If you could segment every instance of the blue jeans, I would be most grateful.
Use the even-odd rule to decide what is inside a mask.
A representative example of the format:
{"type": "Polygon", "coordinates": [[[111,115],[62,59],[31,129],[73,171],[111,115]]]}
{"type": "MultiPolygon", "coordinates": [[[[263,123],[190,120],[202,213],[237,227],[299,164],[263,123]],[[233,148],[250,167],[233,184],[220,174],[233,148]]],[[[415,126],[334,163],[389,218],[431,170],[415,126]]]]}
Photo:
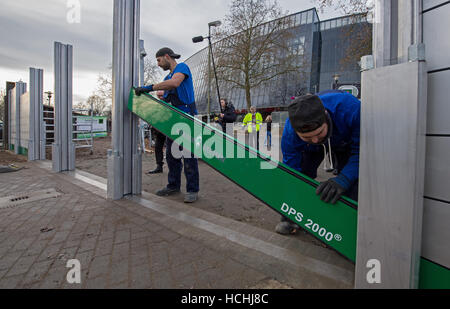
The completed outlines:
{"type": "Polygon", "coordinates": [[[199,180],[198,159],[192,158],[175,159],[172,154],[172,149],[173,141],[167,138],[166,159],[169,171],[168,178],[168,188],[178,190],[181,188],[181,174],[183,167],[182,159],[184,162],[184,171],[186,179],[186,189],[188,193],[195,193],[199,192],[199,180]]]}
{"type": "Polygon", "coordinates": [[[273,146],[272,145],[272,135],[271,131],[267,131],[266,139],[265,141],[265,145],[273,146]]]}

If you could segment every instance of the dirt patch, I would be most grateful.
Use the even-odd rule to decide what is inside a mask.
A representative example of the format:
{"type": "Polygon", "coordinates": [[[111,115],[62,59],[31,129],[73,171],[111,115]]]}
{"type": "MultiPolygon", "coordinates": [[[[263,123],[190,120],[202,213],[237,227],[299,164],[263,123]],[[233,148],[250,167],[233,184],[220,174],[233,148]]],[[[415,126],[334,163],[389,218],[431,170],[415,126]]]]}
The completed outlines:
{"type": "Polygon", "coordinates": [[[0,151],[0,165],[5,166],[12,165],[10,164],[15,164],[26,163],[27,161],[27,157],[21,155],[17,155],[11,152],[7,151],[0,151]]]}

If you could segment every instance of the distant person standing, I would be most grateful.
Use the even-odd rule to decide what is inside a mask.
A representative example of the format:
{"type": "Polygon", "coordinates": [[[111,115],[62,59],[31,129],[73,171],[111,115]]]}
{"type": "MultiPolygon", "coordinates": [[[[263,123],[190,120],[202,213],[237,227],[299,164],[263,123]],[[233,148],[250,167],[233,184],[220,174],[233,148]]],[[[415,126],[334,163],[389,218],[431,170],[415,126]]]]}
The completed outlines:
{"type": "MultiPolygon", "coordinates": [[[[157,52],[156,57],[158,65],[165,71],[170,71],[162,83],[157,84],[144,87],[136,88],[136,95],[160,90],[164,90],[163,99],[180,110],[193,116],[197,115],[192,76],[190,69],[185,63],[177,63],[176,59],[182,58],[180,55],[176,54],[169,48],[162,48],[157,52]]],[[[166,158],[169,170],[168,181],[168,185],[163,189],[155,193],[159,196],[168,196],[176,194],[180,192],[181,184],[181,173],[183,169],[182,158],[175,158],[172,153],[173,140],[167,138],[166,153],[166,158]]],[[[184,170],[187,182],[186,187],[187,192],[184,199],[185,203],[193,203],[198,200],[199,184],[199,179],[198,160],[192,155],[188,158],[183,158],[184,164],[184,170]]]]}
{"type": "Polygon", "coordinates": [[[250,146],[257,147],[255,148],[259,149],[259,147],[260,127],[263,122],[263,120],[262,115],[258,112],[257,111],[256,107],[252,106],[250,109],[250,113],[247,114],[243,121],[244,126],[246,126],[250,139],[250,146]],[[255,143],[255,134],[256,136],[256,146],[255,143]]]}
{"type": "Polygon", "coordinates": [[[268,146],[270,148],[272,145],[272,117],[270,114],[266,119],[267,128],[267,132],[266,137],[265,146],[268,146]]]}
{"type": "Polygon", "coordinates": [[[220,115],[219,123],[221,124],[224,133],[226,133],[226,127],[228,123],[233,123],[236,121],[237,117],[235,109],[232,103],[230,101],[229,103],[227,99],[221,99],[221,104],[222,112],[220,115]]]}

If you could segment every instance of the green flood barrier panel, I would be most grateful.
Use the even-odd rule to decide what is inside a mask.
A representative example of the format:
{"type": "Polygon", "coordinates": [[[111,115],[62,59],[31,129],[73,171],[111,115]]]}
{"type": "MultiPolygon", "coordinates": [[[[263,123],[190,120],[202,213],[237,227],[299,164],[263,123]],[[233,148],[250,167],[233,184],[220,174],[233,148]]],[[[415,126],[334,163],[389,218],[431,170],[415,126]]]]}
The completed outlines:
{"type": "MultiPolygon", "coordinates": [[[[148,94],[136,96],[133,88],[130,93],[128,105],[129,110],[184,148],[187,153],[192,153],[198,158],[235,183],[278,213],[290,219],[325,244],[352,262],[356,261],[357,227],[357,203],[345,197],[333,205],[322,202],[316,194],[316,189],[319,183],[284,164],[277,161],[215,128],[148,94]]],[[[420,283],[421,288],[447,287],[450,282],[450,270],[422,258],[421,263],[421,277],[425,278],[420,283]]]]}
{"type": "Polygon", "coordinates": [[[129,109],[138,116],[162,133],[179,144],[216,170],[277,212],[287,217],[335,250],[347,258],[354,262],[356,253],[357,217],[356,203],[349,200],[341,200],[335,205],[325,204],[315,193],[318,183],[283,164],[272,159],[215,128],[149,95],[135,96],[134,91],[130,92],[129,109]],[[184,134],[180,134],[178,129],[182,130],[184,134]]]}

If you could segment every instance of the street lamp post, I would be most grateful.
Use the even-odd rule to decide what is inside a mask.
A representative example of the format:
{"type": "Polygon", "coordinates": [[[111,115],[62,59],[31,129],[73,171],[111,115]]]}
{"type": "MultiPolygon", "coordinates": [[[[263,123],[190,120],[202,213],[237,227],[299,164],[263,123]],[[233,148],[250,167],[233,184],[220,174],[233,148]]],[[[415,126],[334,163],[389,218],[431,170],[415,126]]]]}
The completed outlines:
{"type": "MultiPolygon", "coordinates": [[[[208,39],[209,44],[208,59],[208,108],[207,106],[208,114],[208,122],[210,122],[211,104],[211,78],[210,74],[211,58],[212,60],[216,83],[217,92],[218,96],[220,110],[222,111],[221,105],[220,102],[221,99],[217,75],[215,63],[213,54],[211,38],[211,27],[217,27],[221,25],[221,21],[216,21],[208,23],[208,30],[209,28],[208,37],[206,37],[207,40],[208,39]]],[[[196,43],[203,42],[205,38],[205,37],[201,36],[193,38],[193,42],[196,43]]]]}

